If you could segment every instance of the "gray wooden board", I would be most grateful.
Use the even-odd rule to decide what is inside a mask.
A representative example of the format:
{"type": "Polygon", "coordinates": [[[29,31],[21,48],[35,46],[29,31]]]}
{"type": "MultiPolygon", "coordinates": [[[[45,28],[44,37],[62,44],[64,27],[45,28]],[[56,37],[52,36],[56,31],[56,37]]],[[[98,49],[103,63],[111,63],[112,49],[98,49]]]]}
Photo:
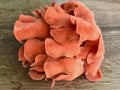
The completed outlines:
{"type": "MultiPolygon", "coordinates": [[[[25,69],[23,68],[20,61],[19,63],[17,60],[17,52],[19,47],[21,46],[15,39],[12,31],[14,22],[18,17],[20,13],[30,14],[30,11],[40,6],[45,6],[43,5],[48,4],[52,1],[50,0],[0,0],[0,51],[0,90],[49,90],[50,88],[51,82],[49,79],[47,82],[43,80],[41,81],[35,81],[30,79],[27,73],[29,68],[25,69]]],[[[62,81],[56,82],[56,84],[53,90],[120,90],[120,0],[79,0],[82,2],[86,5],[92,10],[94,11],[97,24],[101,27],[104,39],[106,52],[105,54],[105,58],[101,66],[103,74],[103,79],[100,81],[94,83],[87,80],[86,80],[84,76],[79,77],[76,79],[70,82],[66,81],[62,81]]],[[[63,0],[53,0],[58,2],[60,2],[58,3],[65,1],[63,0]]]]}
{"type": "MultiPolygon", "coordinates": [[[[18,19],[18,16],[22,13],[27,14],[31,14],[31,11],[39,7],[41,7],[47,4],[48,5],[53,1],[58,2],[59,4],[65,1],[66,0],[0,0],[0,29],[13,29],[13,26],[16,19],[18,19]]],[[[93,11],[94,11],[97,24],[102,27],[113,27],[113,26],[115,27],[120,26],[120,0],[78,0],[82,2],[86,5],[93,11]]]]}
{"type": "MultiPolygon", "coordinates": [[[[0,90],[49,90],[49,89],[51,82],[50,80],[46,82],[47,81],[41,80],[43,81],[34,81],[30,79],[27,73],[28,71],[28,69],[24,69],[21,64],[21,62],[18,62],[17,59],[17,53],[18,49],[21,45],[16,41],[13,35],[12,31],[8,30],[0,30],[1,31],[0,38],[0,90]]],[[[108,29],[110,28],[102,28],[103,30],[103,35],[105,43],[105,50],[106,48],[105,58],[101,66],[103,74],[103,79],[100,81],[94,83],[87,80],[82,76],[70,82],[64,81],[62,81],[56,82],[56,84],[53,90],[67,90],[65,89],[74,90],[78,89],[83,90],[120,90],[120,39],[119,41],[120,36],[120,32],[118,29],[114,28],[111,30],[108,29]]]]}

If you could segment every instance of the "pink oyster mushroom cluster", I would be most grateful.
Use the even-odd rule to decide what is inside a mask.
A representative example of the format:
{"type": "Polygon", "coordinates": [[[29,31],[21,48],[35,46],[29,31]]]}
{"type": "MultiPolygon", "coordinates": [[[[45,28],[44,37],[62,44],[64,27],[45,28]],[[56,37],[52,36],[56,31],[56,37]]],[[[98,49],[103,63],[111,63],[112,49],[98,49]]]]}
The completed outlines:
{"type": "Polygon", "coordinates": [[[52,3],[51,6],[47,6],[44,8],[39,8],[32,12],[34,16],[25,15],[21,14],[15,24],[14,29],[14,34],[16,38],[19,42],[23,44],[19,50],[18,53],[18,60],[22,62],[23,66],[24,67],[25,67],[29,66],[30,68],[28,73],[33,80],[37,80],[48,79],[48,78],[52,79],[52,88],[54,85],[55,81],[62,80],[66,80],[70,81],[73,80],[81,75],[85,75],[88,80],[92,81],[96,81],[102,79],[102,75],[100,67],[102,61],[104,57],[104,45],[102,36],[100,28],[97,26],[95,21],[93,12],[91,10],[81,3],[77,1],[72,1],[74,2],[66,2],[60,5],[56,4],[57,3],[52,3]]]}

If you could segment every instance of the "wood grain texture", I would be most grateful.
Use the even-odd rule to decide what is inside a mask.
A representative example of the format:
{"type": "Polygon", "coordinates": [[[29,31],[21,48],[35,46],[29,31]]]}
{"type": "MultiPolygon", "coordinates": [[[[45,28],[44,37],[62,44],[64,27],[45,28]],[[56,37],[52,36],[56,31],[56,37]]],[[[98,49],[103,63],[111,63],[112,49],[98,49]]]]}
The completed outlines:
{"type": "MultiPolygon", "coordinates": [[[[50,4],[53,1],[60,3],[59,4],[65,1],[66,0],[0,0],[0,29],[13,29],[13,26],[16,19],[18,19],[18,16],[22,13],[27,14],[31,14],[31,10],[33,10],[39,7],[50,4]]],[[[89,0],[91,1],[87,0],[78,0],[82,2],[90,8],[95,14],[96,21],[99,26],[104,27],[113,27],[113,26],[115,27],[120,25],[120,0],[89,0]]]]}
{"type": "Polygon", "coordinates": [[[50,0],[0,0],[0,28],[9,29],[13,29],[14,22],[15,22],[17,18],[18,20],[18,16],[22,13],[27,14],[31,14],[31,11],[35,9],[46,5],[47,3],[47,6],[50,2],[50,0]]]}
{"type": "MultiPolygon", "coordinates": [[[[47,82],[43,80],[41,81],[34,81],[30,79],[27,73],[29,68],[25,69],[23,68],[20,61],[19,63],[17,60],[17,53],[18,49],[21,45],[15,40],[12,30],[13,29],[13,25],[15,21],[21,13],[30,14],[30,11],[40,6],[44,6],[45,4],[49,4],[52,0],[0,0],[0,90],[50,90],[51,81],[49,79],[47,82]]],[[[94,83],[87,80],[86,80],[84,76],[79,77],[71,82],[63,81],[56,82],[56,84],[53,90],[120,90],[120,0],[79,0],[82,2],[86,5],[92,10],[94,11],[97,24],[101,27],[104,39],[106,52],[105,54],[105,58],[101,66],[103,74],[103,78],[101,81],[95,82],[94,83]]],[[[55,1],[60,3],[64,1],[64,0],[53,0],[55,1]]]]}
{"type": "MultiPolygon", "coordinates": [[[[50,80],[46,82],[47,81],[41,80],[43,81],[34,81],[30,79],[27,73],[28,71],[28,69],[24,69],[21,64],[21,62],[18,62],[17,59],[17,53],[18,49],[21,45],[16,41],[13,35],[12,31],[8,30],[0,30],[1,31],[0,36],[0,90],[49,90],[50,88],[51,81],[50,80]]],[[[84,78],[84,76],[79,77],[71,82],[63,81],[56,82],[56,84],[53,90],[78,90],[76,89],[85,90],[120,90],[120,51],[120,39],[119,41],[120,36],[120,32],[118,29],[114,28],[111,30],[108,29],[110,28],[102,28],[103,30],[103,36],[105,41],[105,45],[106,51],[105,58],[101,66],[103,74],[103,79],[100,81],[94,83],[89,81],[84,78]]]]}

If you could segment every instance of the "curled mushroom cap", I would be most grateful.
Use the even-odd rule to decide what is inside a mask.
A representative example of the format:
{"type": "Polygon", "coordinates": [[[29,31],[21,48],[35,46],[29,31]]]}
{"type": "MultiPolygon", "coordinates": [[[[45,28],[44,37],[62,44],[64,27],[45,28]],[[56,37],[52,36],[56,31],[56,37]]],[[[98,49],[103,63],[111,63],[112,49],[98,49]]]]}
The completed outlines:
{"type": "Polygon", "coordinates": [[[15,23],[14,30],[14,34],[16,38],[19,42],[22,42],[26,40],[35,38],[44,39],[49,36],[49,26],[44,20],[35,18],[35,17],[30,16],[21,14],[19,17],[19,21],[18,19],[15,23]]]}
{"type": "Polygon", "coordinates": [[[61,28],[51,29],[50,33],[51,35],[55,40],[57,42],[61,44],[63,44],[69,42],[73,40],[79,39],[79,36],[76,32],[74,27],[63,27],[65,28],[61,28]],[[62,35],[59,35],[60,34],[62,35]]]}
{"type": "Polygon", "coordinates": [[[73,40],[75,41],[68,42],[62,45],[56,42],[52,39],[51,38],[47,38],[45,41],[45,45],[46,53],[50,56],[55,58],[64,57],[62,56],[67,57],[73,57],[78,54],[79,54],[80,50],[79,51],[80,47],[78,43],[78,40],[73,40]]]}
{"type": "Polygon", "coordinates": [[[31,67],[29,73],[30,77],[34,80],[41,80],[46,77],[44,69],[44,64],[47,58],[46,54],[39,54],[41,55],[37,55],[35,58],[34,64],[33,62],[30,66],[31,67]]]}
{"type": "Polygon", "coordinates": [[[83,73],[83,62],[82,61],[78,59],[78,60],[74,58],[61,58],[57,59],[50,57],[48,57],[44,65],[44,68],[46,73],[46,77],[48,78],[52,78],[54,80],[73,80],[74,79],[83,73]]]}
{"type": "Polygon", "coordinates": [[[33,62],[35,60],[35,56],[40,54],[44,54],[45,52],[45,45],[44,41],[41,41],[37,39],[29,39],[31,40],[27,40],[24,45],[24,57],[31,62],[33,62]]]}
{"type": "Polygon", "coordinates": [[[83,73],[83,62],[80,60],[78,60],[74,58],[61,58],[57,59],[50,57],[48,57],[45,63],[44,68],[46,72],[46,77],[49,78],[53,78],[57,80],[58,79],[59,80],[60,75],[64,75],[66,77],[60,79],[63,80],[61,79],[69,80],[73,80],[74,79],[83,73]]]}
{"type": "Polygon", "coordinates": [[[47,6],[44,8],[39,8],[33,11],[34,16],[25,15],[21,14],[18,19],[15,23],[14,30],[14,34],[16,38],[20,43],[23,42],[23,44],[20,48],[18,52],[18,60],[22,62],[23,66],[24,67],[25,67],[29,66],[30,68],[28,73],[30,77],[34,80],[38,80],[47,79],[47,78],[52,79],[52,83],[51,87],[53,87],[55,83],[55,81],[64,80],[70,81],[73,80],[81,75],[85,75],[88,80],[92,81],[96,81],[101,79],[102,77],[102,73],[100,67],[101,64],[104,57],[104,44],[101,31],[95,21],[93,12],[87,7],[83,4],[77,1],[74,1],[70,2],[66,2],[60,5],[56,4],[57,3],[52,3],[51,6],[47,6]]]}

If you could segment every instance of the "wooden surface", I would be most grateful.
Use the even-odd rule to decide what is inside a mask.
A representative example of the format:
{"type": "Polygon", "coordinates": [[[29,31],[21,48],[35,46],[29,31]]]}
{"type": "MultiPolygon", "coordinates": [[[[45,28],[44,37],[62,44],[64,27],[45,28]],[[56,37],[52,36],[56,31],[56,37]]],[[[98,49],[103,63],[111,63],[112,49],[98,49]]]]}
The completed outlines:
{"type": "MultiPolygon", "coordinates": [[[[51,1],[55,1],[60,3],[66,1],[64,0],[0,0],[0,29],[13,29],[13,26],[15,21],[21,13],[27,14],[31,14],[31,11],[39,7],[46,5],[46,4],[50,4],[51,1]]],[[[116,27],[120,26],[120,0],[89,0],[91,1],[87,0],[79,0],[82,2],[86,5],[92,10],[94,11],[97,24],[102,27],[116,27]]]]}
{"type": "MultiPolygon", "coordinates": [[[[45,82],[44,80],[40,81],[34,81],[30,79],[27,73],[29,69],[24,69],[21,64],[21,63],[17,61],[17,51],[20,46],[21,46],[15,39],[12,31],[13,25],[15,21],[20,13],[30,14],[31,8],[32,10],[42,5],[48,4],[52,1],[48,0],[0,0],[0,90],[50,90],[51,81],[49,81],[45,82]]],[[[79,77],[71,82],[63,81],[56,82],[56,84],[53,90],[120,90],[120,0],[79,0],[82,2],[87,5],[90,9],[94,11],[97,24],[101,27],[104,39],[106,52],[105,54],[105,58],[101,66],[103,74],[103,79],[100,81],[94,83],[89,81],[84,78],[84,76],[79,77]]],[[[65,0],[57,0],[59,3],[65,0]]]]}

